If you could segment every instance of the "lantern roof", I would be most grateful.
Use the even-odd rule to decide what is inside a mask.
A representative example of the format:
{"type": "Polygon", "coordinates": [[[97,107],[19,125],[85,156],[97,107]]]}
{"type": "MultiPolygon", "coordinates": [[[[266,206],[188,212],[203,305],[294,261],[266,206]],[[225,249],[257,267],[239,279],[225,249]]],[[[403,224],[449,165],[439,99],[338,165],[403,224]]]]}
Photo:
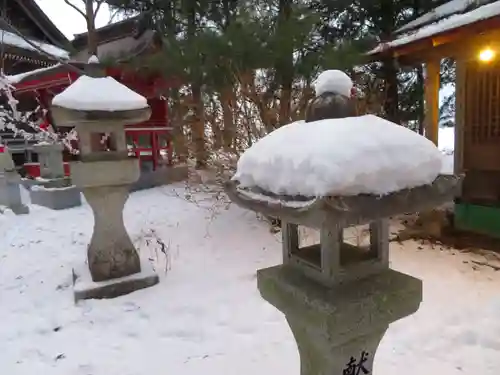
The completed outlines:
{"type": "Polygon", "coordinates": [[[147,99],[117,81],[111,77],[103,77],[97,78],[86,76],[81,76],[72,84],[61,93],[55,96],[52,102],[53,105],[68,109],[82,111],[101,111],[112,112],[123,111],[140,110],[148,107],[147,99]]]}

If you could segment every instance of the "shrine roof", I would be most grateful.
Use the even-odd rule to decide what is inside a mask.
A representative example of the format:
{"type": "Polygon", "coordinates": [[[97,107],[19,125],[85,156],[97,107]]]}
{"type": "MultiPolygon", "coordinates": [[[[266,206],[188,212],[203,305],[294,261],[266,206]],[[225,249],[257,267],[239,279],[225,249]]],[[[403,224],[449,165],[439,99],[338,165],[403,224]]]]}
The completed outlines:
{"type": "MultiPolygon", "coordinates": [[[[4,30],[0,28],[0,38],[5,45],[12,47],[10,51],[11,53],[22,54],[26,52],[30,52],[38,57],[42,55],[38,49],[42,51],[46,54],[52,56],[53,60],[62,59],[69,59],[69,52],[54,45],[42,42],[37,41],[33,39],[28,39],[31,43],[35,45],[37,48],[31,45],[26,40],[19,36],[11,32],[4,30]]],[[[42,56],[46,59],[50,59],[52,57],[46,56],[42,56]]]]}
{"type": "MultiPolygon", "coordinates": [[[[55,77],[60,74],[66,74],[71,72],[70,68],[66,65],[60,64],[56,64],[49,67],[42,68],[15,75],[8,76],[9,81],[14,85],[20,84],[25,82],[38,80],[42,80],[46,78],[51,78],[55,77]]],[[[75,67],[83,70],[83,69],[86,64],[79,62],[67,62],[75,67]]]]}
{"type": "MultiPolygon", "coordinates": [[[[111,24],[97,29],[96,31],[98,42],[98,55],[100,60],[104,61],[108,59],[124,59],[141,54],[160,41],[156,32],[148,23],[144,21],[144,14],[111,24]]],[[[71,57],[77,61],[87,61],[89,53],[87,46],[87,33],[76,34],[72,44],[74,48],[78,52],[71,57]]]]}
{"type": "Polygon", "coordinates": [[[466,13],[478,7],[491,2],[491,0],[451,0],[420,16],[404,25],[396,31],[396,34],[406,33],[417,28],[423,27],[454,15],[466,13]]]}
{"type": "Polygon", "coordinates": [[[475,33],[479,33],[498,26],[496,22],[500,21],[500,0],[489,4],[484,4],[485,0],[474,1],[468,0],[453,0],[416,19],[398,30],[399,35],[391,41],[387,42],[382,42],[366,54],[373,57],[386,53],[398,53],[404,47],[421,43],[432,42],[428,44],[422,44],[421,49],[433,47],[432,39],[446,34],[450,34],[461,29],[466,29],[470,28],[475,33]]]}
{"type": "Polygon", "coordinates": [[[14,0],[24,12],[28,17],[43,33],[49,42],[54,45],[62,49],[66,49],[70,46],[70,42],[66,37],[54,24],[40,7],[35,0],[14,0]]]}

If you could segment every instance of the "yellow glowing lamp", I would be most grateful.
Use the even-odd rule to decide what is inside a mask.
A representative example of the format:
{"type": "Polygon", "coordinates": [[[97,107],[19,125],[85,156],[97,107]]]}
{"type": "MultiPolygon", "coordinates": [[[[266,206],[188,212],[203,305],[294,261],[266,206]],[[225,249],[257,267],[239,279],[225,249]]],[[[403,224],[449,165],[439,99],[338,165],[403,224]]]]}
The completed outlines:
{"type": "Polygon", "coordinates": [[[486,49],[481,50],[479,54],[479,60],[483,62],[489,62],[493,60],[495,56],[495,51],[489,48],[484,48],[486,49]]]}

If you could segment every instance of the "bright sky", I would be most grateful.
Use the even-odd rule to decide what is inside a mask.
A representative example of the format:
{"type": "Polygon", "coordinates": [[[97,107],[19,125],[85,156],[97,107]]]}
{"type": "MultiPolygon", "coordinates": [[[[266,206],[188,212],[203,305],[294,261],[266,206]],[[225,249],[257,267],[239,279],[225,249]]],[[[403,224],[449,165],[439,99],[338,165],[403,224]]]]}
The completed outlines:
{"type": "MultiPolygon", "coordinates": [[[[73,35],[87,31],[85,20],[78,12],[69,6],[62,0],[36,0],[36,1],[40,7],[52,21],[70,40],[73,39],[73,35]]],[[[103,5],[98,14],[96,20],[96,26],[99,27],[106,25],[108,22],[110,17],[110,13],[107,6],[103,5]]],[[[83,8],[84,3],[83,0],[69,0],[80,8],[83,8]]]]}

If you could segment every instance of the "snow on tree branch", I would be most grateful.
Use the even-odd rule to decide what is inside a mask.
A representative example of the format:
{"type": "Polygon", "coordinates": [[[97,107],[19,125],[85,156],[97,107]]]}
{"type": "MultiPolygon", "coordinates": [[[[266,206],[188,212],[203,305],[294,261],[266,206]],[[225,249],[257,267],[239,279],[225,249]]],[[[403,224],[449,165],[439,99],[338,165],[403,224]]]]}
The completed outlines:
{"type": "Polygon", "coordinates": [[[78,150],[73,148],[71,141],[76,140],[77,136],[76,130],[74,129],[67,133],[62,135],[55,132],[51,129],[42,129],[36,118],[41,111],[39,106],[35,111],[21,112],[17,109],[18,100],[14,97],[13,92],[14,88],[3,72],[0,72],[0,97],[7,98],[6,105],[0,105],[0,130],[9,130],[13,132],[15,136],[21,136],[27,140],[36,140],[39,142],[62,143],[69,152],[73,154],[78,154],[78,150]],[[34,130],[34,132],[29,132],[23,129],[23,125],[28,127],[34,130]]]}

